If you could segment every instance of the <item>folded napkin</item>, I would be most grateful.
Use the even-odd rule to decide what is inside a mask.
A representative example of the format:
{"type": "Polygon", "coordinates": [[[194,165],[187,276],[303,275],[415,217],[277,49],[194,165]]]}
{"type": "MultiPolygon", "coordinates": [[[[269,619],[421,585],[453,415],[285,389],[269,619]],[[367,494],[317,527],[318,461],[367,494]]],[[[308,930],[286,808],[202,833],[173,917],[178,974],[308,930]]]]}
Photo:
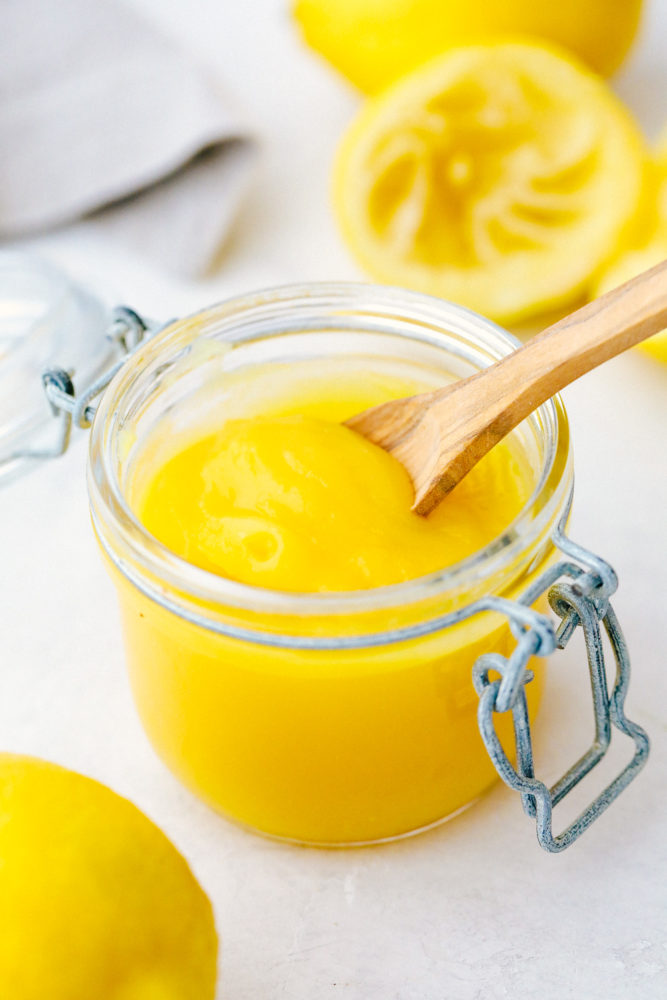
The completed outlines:
{"type": "Polygon", "coordinates": [[[0,239],[32,234],[94,213],[94,223],[134,244],[168,267],[194,277],[205,272],[220,248],[249,181],[255,145],[223,97],[189,57],[151,27],[130,8],[115,0],[0,0],[0,239]]]}

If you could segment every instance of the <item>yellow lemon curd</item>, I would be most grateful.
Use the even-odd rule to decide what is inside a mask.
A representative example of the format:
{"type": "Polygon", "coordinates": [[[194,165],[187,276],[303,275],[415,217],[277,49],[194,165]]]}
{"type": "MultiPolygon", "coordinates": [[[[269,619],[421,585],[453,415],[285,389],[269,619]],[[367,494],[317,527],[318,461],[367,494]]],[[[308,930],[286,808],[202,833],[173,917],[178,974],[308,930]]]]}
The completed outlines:
{"type": "Polygon", "coordinates": [[[502,445],[489,454],[428,519],[412,513],[413,489],[408,473],[394,457],[343,425],[312,416],[292,415],[231,420],[179,451],[154,474],[140,507],[142,521],[159,540],[190,563],[240,582],[286,591],[309,592],[365,589],[410,580],[458,562],[490,543],[516,515],[526,498],[524,481],[509,446],[502,445]]]}
{"type": "MultiPolygon", "coordinates": [[[[494,781],[495,773],[477,732],[471,670],[475,659],[484,651],[508,652],[514,643],[502,619],[487,614],[430,636],[371,648],[283,649],[230,638],[174,616],[127,586],[121,587],[132,685],[148,734],[173,771],[218,809],[253,828],[298,841],[329,844],[369,842],[420,829],[464,807],[494,781]]],[[[426,520],[410,512],[412,486],[406,471],[395,459],[340,423],[348,416],[383,400],[429,388],[409,380],[347,369],[339,362],[325,374],[308,369],[293,376],[283,374],[278,391],[272,374],[238,381],[214,420],[209,412],[184,427],[157,428],[139,454],[129,498],[142,524],[171,551],[194,566],[256,589],[258,607],[269,590],[303,596],[359,592],[407,581],[452,566],[488,545],[510,525],[528,500],[533,479],[521,448],[511,440],[497,446],[426,520]]],[[[331,636],[370,630],[325,609],[307,628],[331,636]]],[[[375,611],[371,627],[376,631],[415,621],[415,612],[398,606],[375,611]]],[[[299,613],[288,619],[259,610],[251,624],[269,631],[298,631],[299,613]]],[[[500,730],[507,737],[512,720],[501,717],[500,730]]],[[[531,698],[539,696],[540,680],[529,685],[531,698]]]]}

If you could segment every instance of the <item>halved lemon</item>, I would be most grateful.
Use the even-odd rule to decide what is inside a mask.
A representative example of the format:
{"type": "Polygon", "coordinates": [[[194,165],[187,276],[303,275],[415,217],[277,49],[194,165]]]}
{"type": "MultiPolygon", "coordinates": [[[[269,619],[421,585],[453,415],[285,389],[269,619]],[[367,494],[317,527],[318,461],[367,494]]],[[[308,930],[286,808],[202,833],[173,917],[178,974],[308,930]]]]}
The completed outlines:
{"type": "MultiPolygon", "coordinates": [[[[650,204],[642,239],[638,239],[630,248],[623,251],[602,274],[593,292],[593,296],[598,296],[659,263],[667,258],[667,127],[657,145],[653,163],[650,204]]],[[[637,346],[667,364],[667,329],[637,346]]]]}
{"type": "Polygon", "coordinates": [[[626,109],[599,78],[557,49],[527,42],[493,43],[452,50],[367,102],[342,140],[334,170],[334,203],[345,240],[364,268],[379,281],[402,285],[459,302],[505,323],[567,303],[586,292],[594,274],[625,238],[640,204],[646,154],[641,136],[626,109]]]}

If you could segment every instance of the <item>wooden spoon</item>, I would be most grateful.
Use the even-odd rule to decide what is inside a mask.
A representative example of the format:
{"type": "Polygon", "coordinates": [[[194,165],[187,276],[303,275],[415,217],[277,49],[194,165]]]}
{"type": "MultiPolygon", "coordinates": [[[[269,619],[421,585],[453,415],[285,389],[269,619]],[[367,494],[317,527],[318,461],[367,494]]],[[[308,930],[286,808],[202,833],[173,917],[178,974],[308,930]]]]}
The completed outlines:
{"type": "Polygon", "coordinates": [[[434,391],[381,404],[349,419],[346,424],[395,456],[409,472],[415,488],[414,512],[424,515],[430,513],[484,455],[526,417],[558,391],[593,368],[667,327],[667,260],[546,328],[518,350],[470,377],[434,391]]]}

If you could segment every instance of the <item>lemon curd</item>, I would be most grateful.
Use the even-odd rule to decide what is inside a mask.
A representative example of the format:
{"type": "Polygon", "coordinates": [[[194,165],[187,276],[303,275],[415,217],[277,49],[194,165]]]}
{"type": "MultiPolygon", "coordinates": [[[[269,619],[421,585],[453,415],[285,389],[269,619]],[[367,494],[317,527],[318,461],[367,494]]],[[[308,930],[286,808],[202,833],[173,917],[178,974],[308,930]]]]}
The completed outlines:
{"type": "MultiPolygon", "coordinates": [[[[171,550],[197,566],[247,584],[295,592],[353,590],[403,582],[454,564],[487,545],[516,517],[527,498],[526,479],[509,444],[503,443],[490,453],[427,519],[410,511],[414,492],[408,474],[395,458],[340,423],[301,413],[228,420],[219,429],[202,428],[191,444],[183,446],[154,473],[139,503],[139,514],[146,527],[171,550]]],[[[335,411],[336,384],[323,382],[317,412],[335,411]]]]}
{"type": "MultiPolygon", "coordinates": [[[[507,628],[489,615],[437,636],[378,649],[288,650],[249,645],[194,627],[124,590],[131,677],[142,717],[157,748],[175,771],[219,810],[251,826],[288,839],[327,844],[368,842],[420,829],[460,809],[496,779],[475,726],[476,699],[470,675],[475,657],[491,648],[507,652],[510,640],[507,628]]],[[[204,570],[253,587],[294,594],[356,592],[398,584],[455,564],[488,545],[515,519],[530,494],[531,478],[524,454],[512,439],[493,450],[427,520],[411,512],[412,487],[406,471],[395,459],[340,423],[347,417],[383,400],[433,387],[340,361],[324,366],[304,362],[295,370],[277,366],[225,382],[222,405],[182,426],[158,425],[139,452],[129,493],[142,524],[173,553],[204,570]]],[[[399,626],[409,619],[402,608],[375,612],[373,627],[399,626]]],[[[315,628],[333,635],[350,627],[344,618],[324,615],[315,628]]],[[[275,616],[263,615],[264,627],[286,628],[275,616]]],[[[502,717],[501,729],[507,736],[511,720],[502,717]]]]}
{"type": "MultiPolygon", "coordinates": [[[[517,644],[503,613],[487,610],[489,597],[519,597],[554,556],[553,533],[572,502],[572,467],[566,416],[557,398],[537,410],[485,459],[426,521],[410,513],[411,486],[400,464],[342,425],[348,417],[382,401],[431,389],[479,370],[514,349],[514,342],[494,324],[450,303],[397,289],[332,282],[279,288],[232,299],[171,325],[139,348],[101,399],[92,429],[88,484],[93,525],[118,591],[130,681],[140,717],[152,745],[177,777],[221,813],[255,830],[301,843],[340,845],[374,842],[415,832],[452,815],[475,800],[498,779],[478,731],[473,665],[483,653],[511,654],[517,644]]],[[[512,756],[512,712],[495,714],[498,736],[512,756]]],[[[535,678],[525,687],[531,712],[541,696],[542,666],[535,663],[535,678]]]]}

